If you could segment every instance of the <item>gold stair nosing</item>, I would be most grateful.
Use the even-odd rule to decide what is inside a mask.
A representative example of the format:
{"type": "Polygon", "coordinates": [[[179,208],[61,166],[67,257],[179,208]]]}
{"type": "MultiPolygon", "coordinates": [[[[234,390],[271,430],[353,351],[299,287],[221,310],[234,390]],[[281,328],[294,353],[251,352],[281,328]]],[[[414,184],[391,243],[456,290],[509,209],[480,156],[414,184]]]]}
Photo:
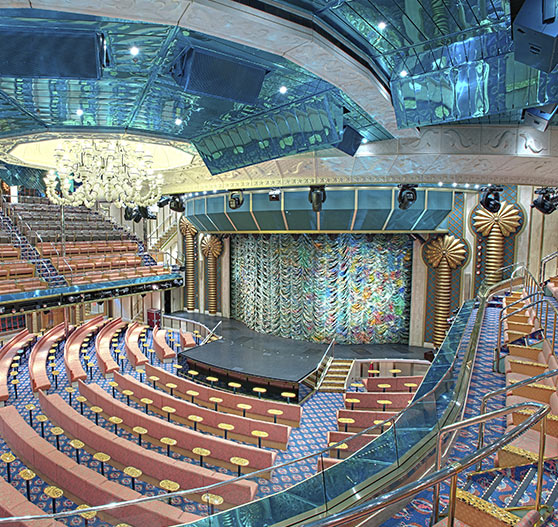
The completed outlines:
{"type": "Polygon", "coordinates": [[[456,491],[456,498],[464,503],[481,512],[492,517],[506,526],[514,526],[522,519],[517,516],[491,503],[468,492],[458,488],[456,491]]]}

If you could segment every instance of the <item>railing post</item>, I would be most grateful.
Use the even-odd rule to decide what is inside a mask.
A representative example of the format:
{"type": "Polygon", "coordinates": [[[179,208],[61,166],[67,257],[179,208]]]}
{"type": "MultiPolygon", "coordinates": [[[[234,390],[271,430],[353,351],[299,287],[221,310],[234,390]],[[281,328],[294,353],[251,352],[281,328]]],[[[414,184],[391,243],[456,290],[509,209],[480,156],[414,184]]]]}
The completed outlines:
{"type": "Polygon", "coordinates": [[[539,439],[539,455],[537,471],[537,478],[536,497],[535,508],[538,512],[541,507],[541,501],[543,480],[544,468],[544,459],[546,436],[546,426],[547,418],[545,414],[540,424],[539,439]]]}
{"type": "Polygon", "coordinates": [[[447,527],[454,527],[454,523],[456,506],[456,495],[458,479],[458,475],[456,474],[451,477],[449,500],[447,527]]]}

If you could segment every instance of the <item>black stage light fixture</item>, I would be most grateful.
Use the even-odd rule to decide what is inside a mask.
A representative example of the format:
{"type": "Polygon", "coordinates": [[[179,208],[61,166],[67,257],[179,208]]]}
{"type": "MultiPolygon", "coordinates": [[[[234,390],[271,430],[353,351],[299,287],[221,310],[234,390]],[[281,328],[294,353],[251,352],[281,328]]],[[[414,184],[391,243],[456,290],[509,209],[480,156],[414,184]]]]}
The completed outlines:
{"type": "Polygon", "coordinates": [[[488,211],[494,213],[498,212],[501,206],[500,199],[500,193],[504,188],[494,185],[487,186],[481,187],[480,191],[482,192],[480,200],[480,204],[488,211]]]}
{"type": "Polygon", "coordinates": [[[172,197],[167,195],[168,196],[162,196],[157,203],[157,205],[159,208],[163,208],[164,207],[171,202],[172,197]]]}
{"type": "Polygon", "coordinates": [[[315,212],[320,212],[322,208],[322,204],[326,201],[326,195],[325,186],[321,185],[322,186],[311,186],[309,192],[308,196],[308,200],[312,205],[312,210],[315,212]]]}
{"type": "Polygon", "coordinates": [[[417,195],[416,189],[417,185],[407,184],[398,185],[399,190],[398,195],[398,207],[403,210],[410,208],[416,201],[417,195]]]}
{"type": "Polygon", "coordinates": [[[169,204],[169,208],[173,211],[181,213],[185,211],[185,206],[181,195],[173,195],[171,199],[169,204]]]}
{"type": "Polygon", "coordinates": [[[555,211],[558,207],[558,188],[543,187],[535,190],[535,194],[539,196],[532,201],[531,207],[535,208],[544,214],[550,214],[555,211]]]}
{"type": "Polygon", "coordinates": [[[281,196],[281,192],[280,189],[274,188],[269,190],[269,201],[280,201],[281,196]]]}
{"type": "Polygon", "coordinates": [[[126,221],[130,221],[133,219],[134,215],[134,209],[128,206],[126,206],[124,212],[124,218],[126,221]]]}
{"type": "Polygon", "coordinates": [[[150,211],[148,207],[144,206],[139,206],[141,207],[137,207],[141,218],[145,219],[152,220],[156,219],[156,215],[150,211]]]}
{"type": "Polygon", "coordinates": [[[236,191],[232,191],[229,193],[228,202],[229,208],[234,210],[240,208],[244,202],[244,199],[242,190],[238,190],[236,191]]]}

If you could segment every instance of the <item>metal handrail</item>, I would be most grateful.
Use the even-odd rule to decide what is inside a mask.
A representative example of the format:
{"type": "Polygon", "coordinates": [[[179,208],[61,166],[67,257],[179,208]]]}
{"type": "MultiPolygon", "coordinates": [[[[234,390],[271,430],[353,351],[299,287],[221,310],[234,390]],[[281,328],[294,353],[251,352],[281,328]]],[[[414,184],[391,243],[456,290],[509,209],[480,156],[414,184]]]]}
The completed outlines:
{"type": "Polygon", "coordinates": [[[333,356],[329,358],[328,357],[330,349],[334,349],[335,339],[333,339],[330,343],[323,355],[315,371],[319,371],[322,366],[323,362],[326,361],[325,368],[324,366],[320,375],[316,380],[316,384],[315,389],[319,389],[327,372],[327,370],[330,364],[330,360],[333,360],[333,356]]]}
{"type": "Polygon", "coordinates": [[[172,216],[168,216],[157,224],[155,228],[147,237],[146,241],[148,245],[154,239],[158,238],[159,231],[165,224],[169,223],[168,227],[163,229],[161,235],[165,233],[169,229],[173,226],[172,224],[173,222],[175,227],[178,227],[178,219],[172,216]]]}
{"type": "Polygon", "coordinates": [[[539,272],[539,282],[542,288],[545,281],[546,266],[548,262],[556,258],[558,258],[558,251],[549,254],[542,258],[540,267],[539,272]]]}
{"type": "Polygon", "coordinates": [[[206,344],[209,339],[215,332],[217,328],[221,325],[222,321],[219,321],[215,326],[208,334],[205,338],[200,345],[200,346],[206,344]]]}
{"type": "Polygon", "coordinates": [[[550,410],[547,406],[540,403],[529,402],[531,403],[518,403],[518,405],[526,404],[539,408],[534,414],[511,430],[500,437],[493,443],[482,450],[478,450],[474,453],[418,481],[412,482],[386,494],[375,498],[365,503],[324,519],[308,523],[303,527],[337,527],[349,523],[354,524],[358,521],[368,517],[373,513],[405,499],[410,498],[423,491],[451,478],[449,512],[447,527],[453,527],[453,514],[455,510],[455,500],[457,484],[457,478],[460,473],[497,451],[509,443],[546,417],[550,410]]]}

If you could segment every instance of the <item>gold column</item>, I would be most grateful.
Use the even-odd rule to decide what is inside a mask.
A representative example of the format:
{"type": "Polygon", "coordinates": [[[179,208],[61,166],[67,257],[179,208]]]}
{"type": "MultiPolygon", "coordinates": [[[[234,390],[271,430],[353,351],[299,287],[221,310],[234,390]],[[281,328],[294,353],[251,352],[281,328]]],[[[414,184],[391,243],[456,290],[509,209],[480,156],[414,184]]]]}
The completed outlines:
{"type": "Polygon", "coordinates": [[[216,235],[207,235],[202,238],[201,247],[204,256],[208,261],[208,310],[210,314],[217,314],[217,259],[222,251],[222,242],[216,235]]]}
{"type": "Polygon", "coordinates": [[[447,235],[440,236],[429,242],[425,249],[425,255],[427,263],[436,270],[436,279],[435,294],[433,343],[435,347],[439,348],[443,341],[448,327],[447,319],[449,318],[451,310],[451,304],[452,270],[457,268],[462,264],[466,254],[465,244],[458,238],[445,234],[447,235]]]}
{"type": "Polygon", "coordinates": [[[195,308],[195,265],[196,261],[195,248],[195,238],[198,231],[186,218],[182,217],[179,224],[180,231],[185,239],[185,247],[186,289],[186,309],[192,312],[195,308]]]}
{"type": "Polygon", "coordinates": [[[518,209],[512,204],[503,201],[498,212],[494,213],[488,211],[482,207],[478,208],[473,217],[473,225],[479,234],[487,237],[487,241],[485,265],[485,282],[489,285],[496,284],[502,280],[502,271],[500,270],[503,265],[504,251],[504,244],[505,238],[516,232],[520,223],[520,217],[518,209]]]}

